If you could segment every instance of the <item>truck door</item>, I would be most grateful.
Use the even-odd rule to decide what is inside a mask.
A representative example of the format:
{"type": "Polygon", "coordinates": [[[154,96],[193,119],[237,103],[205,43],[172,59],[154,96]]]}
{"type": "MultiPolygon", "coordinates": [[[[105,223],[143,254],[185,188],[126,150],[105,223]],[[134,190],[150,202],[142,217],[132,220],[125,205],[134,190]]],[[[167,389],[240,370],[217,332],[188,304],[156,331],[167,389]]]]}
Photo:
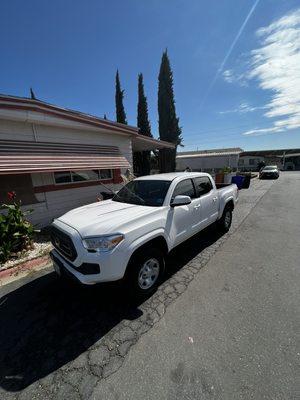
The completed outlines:
{"type": "Polygon", "coordinates": [[[193,179],[196,191],[196,195],[200,202],[200,206],[198,210],[199,213],[197,230],[201,230],[212,223],[216,221],[218,214],[219,204],[217,191],[213,187],[211,180],[208,176],[203,176],[201,177],[197,177],[193,179]]]}
{"type": "Polygon", "coordinates": [[[178,206],[170,209],[169,218],[169,233],[173,240],[175,246],[182,242],[194,234],[195,216],[196,218],[199,214],[196,212],[198,207],[196,203],[200,203],[196,197],[196,193],[192,179],[185,179],[177,184],[173,192],[172,196],[171,201],[178,195],[186,195],[191,197],[192,202],[188,205],[178,206]]]}

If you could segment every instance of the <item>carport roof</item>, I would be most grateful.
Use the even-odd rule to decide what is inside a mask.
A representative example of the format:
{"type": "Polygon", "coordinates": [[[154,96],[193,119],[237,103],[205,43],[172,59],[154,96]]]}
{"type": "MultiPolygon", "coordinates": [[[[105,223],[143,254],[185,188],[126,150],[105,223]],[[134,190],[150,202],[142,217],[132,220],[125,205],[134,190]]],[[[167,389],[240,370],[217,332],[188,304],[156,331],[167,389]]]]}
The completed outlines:
{"type": "Polygon", "coordinates": [[[216,156],[233,155],[237,155],[243,152],[242,148],[237,147],[235,148],[226,148],[220,149],[202,150],[198,151],[180,152],[177,154],[177,158],[182,158],[199,157],[216,156]]]}
{"type": "Polygon", "coordinates": [[[175,148],[174,144],[165,141],[159,140],[146,136],[140,134],[138,127],[123,124],[112,121],[89,114],[54,105],[40,100],[0,94],[0,118],[11,119],[15,119],[38,124],[50,125],[54,124],[65,127],[67,123],[69,127],[80,129],[86,125],[87,129],[95,130],[100,132],[104,132],[108,131],[112,134],[124,135],[131,136],[133,151],[140,151],[153,150],[165,148],[175,148]]]}
{"type": "Polygon", "coordinates": [[[294,149],[288,148],[290,149],[277,149],[265,150],[261,150],[247,151],[243,152],[241,156],[280,156],[282,157],[284,155],[295,155],[296,153],[300,153],[300,148],[292,148],[294,149]]]}
{"type": "Polygon", "coordinates": [[[40,121],[38,122],[51,124],[51,120],[45,120],[45,117],[39,118],[38,114],[42,113],[45,116],[59,118],[61,121],[66,120],[76,123],[82,123],[96,128],[109,130],[119,134],[139,135],[138,134],[139,129],[136,127],[111,121],[100,117],[78,111],[55,105],[36,99],[0,94],[0,111],[5,110],[13,112],[14,111],[19,112],[23,111],[29,113],[31,112],[35,119],[40,119],[40,121]]]}
{"type": "Polygon", "coordinates": [[[133,137],[132,140],[132,147],[133,151],[141,151],[154,150],[167,148],[172,149],[176,148],[174,147],[176,146],[172,143],[160,140],[155,139],[151,137],[145,136],[140,134],[138,135],[133,137]]]}

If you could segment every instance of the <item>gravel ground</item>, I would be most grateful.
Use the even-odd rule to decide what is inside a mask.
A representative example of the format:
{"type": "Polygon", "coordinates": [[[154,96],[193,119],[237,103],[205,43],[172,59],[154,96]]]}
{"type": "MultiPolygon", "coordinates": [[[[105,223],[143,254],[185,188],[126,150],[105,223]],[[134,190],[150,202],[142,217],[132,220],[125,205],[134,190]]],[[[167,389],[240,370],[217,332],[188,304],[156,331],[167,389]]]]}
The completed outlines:
{"type": "Polygon", "coordinates": [[[41,236],[37,236],[33,242],[33,249],[27,251],[23,251],[19,253],[18,257],[14,258],[11,259],[2,264],[0,264],[0,271],[3,270],[14,267],[27,261],[37,258],[46,254],[52,249],[52,245],[48,237],[47,237],[43,235],[39,235],[41,236]]]}

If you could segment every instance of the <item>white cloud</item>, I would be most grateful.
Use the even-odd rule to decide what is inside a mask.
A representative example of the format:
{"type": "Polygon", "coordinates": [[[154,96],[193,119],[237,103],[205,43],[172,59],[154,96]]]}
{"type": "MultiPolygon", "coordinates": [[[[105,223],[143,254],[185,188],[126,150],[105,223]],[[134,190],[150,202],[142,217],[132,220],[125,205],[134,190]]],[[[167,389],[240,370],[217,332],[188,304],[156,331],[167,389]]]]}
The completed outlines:
{"type": "Polygon", "coordinates": [[[251,52],[251,68],[248,74],[249,79],[257,79],[259,83],[259,87],[264,90],[269,90],[271,94],[270,101],[264,106],[267,110],[264,115],[265,117],[275,119],[270,128],[255,129],[242,133],[245,135],[257,135],[287,131],[291,129],[300,128],[300,8],[283,17],[268,26],[258,30],[257,34],[260,40],[261,46],[251,52]]]}
{"type": "Polygon", "coordinates": [[[283,131],[283,129],[278,127],[272,127],[270,128],[264,128],[249,130],[243,133],[243,135],[250,136],[258,136],[263,135],[269,133],[273,133],[283,131]]]}
{"type": "Polygon", "coordinates": [[[295,11],[284,16],[278,20],[266,27],[260,28],[257,32],[257,36],[261,36],[272,33],[272,31],[273,31],[279,30],[277,29],[284,30],[288,28],[295,27],[299,24],[300,20],[300,15],[299,10],[295,10],[295,11]]]}
{"type": "Polygon", "coordinates": [[[256,107],[249,105],[247,102],[243,102],[236,108],[229,110],[224,111],[220,111],[219,114],[237,113],[242,114],[252,112],[266,108],[266,106],[262,106],[256,107]]]}
{"type": "Polygon", "coordinates": [[[223,73],[224,80],[229,83],[232,83],[234,81],[233,72],[234,71],[227,69],[229,70],[225,70],[223,73]]]}
{"type": "Polygon", "coordinates": [[[228,69],[222,72],[224,73],[222,73],[224,80],[228,83],[236,83],[242,86],[248,86],[248,83],[244,74],[240,73],[239,74],[235,73],[232,69],[228,69]]]}

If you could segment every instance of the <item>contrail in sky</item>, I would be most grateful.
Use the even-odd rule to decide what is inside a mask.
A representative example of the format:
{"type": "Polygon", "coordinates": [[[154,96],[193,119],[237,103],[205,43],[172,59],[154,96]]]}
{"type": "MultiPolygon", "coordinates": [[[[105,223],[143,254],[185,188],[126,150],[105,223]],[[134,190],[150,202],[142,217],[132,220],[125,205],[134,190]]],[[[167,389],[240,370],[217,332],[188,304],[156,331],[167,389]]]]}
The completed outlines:
{"type": "Polygon", "coordinates": [[[205,103],[204,102],[209,94],[219,76],[223,69],[235,46],[240,37],[244,30],[248,22],[255,10],[260,0],[256,0],[245,19],[238,32],[232,43],[229,48],[215,75],[211,83],[208,88],[208,89],[202,101],[201,106],[205,103]]]}

